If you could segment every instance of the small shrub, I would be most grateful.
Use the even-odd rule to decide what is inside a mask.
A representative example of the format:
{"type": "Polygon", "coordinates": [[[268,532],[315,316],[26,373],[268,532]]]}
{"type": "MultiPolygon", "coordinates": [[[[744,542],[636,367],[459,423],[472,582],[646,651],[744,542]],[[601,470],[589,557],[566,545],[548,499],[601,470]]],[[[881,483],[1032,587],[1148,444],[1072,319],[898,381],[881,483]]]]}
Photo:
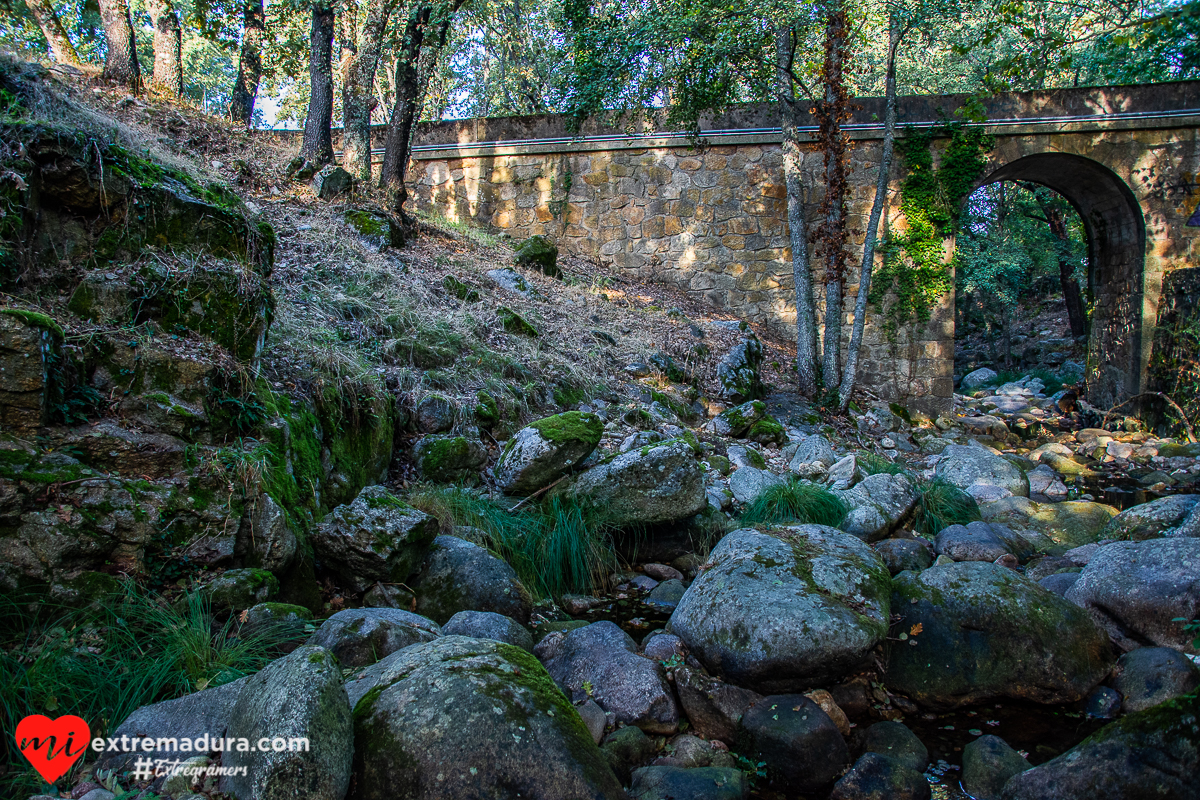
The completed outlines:
{"type": "Polygon", "coordinates": [[[845,517],[848,509],[842,500],[824,488],[792,478],[784,484],[770,487],[746,507],[742,515],[742,523],[749,525],[771,525],[787,523],[798,524],[814,524],[837,526],[845,517]]]}
{"type": "Polygon", "coordinates": [[[915,524],[917,532],[928,535],[935,535],[945,528],[957,524],[965,525],[982,519],[978,505],[974,498],[962,490],[942,480],[934,480],[917,485],[920,496],[917,506],[915,524]]]}

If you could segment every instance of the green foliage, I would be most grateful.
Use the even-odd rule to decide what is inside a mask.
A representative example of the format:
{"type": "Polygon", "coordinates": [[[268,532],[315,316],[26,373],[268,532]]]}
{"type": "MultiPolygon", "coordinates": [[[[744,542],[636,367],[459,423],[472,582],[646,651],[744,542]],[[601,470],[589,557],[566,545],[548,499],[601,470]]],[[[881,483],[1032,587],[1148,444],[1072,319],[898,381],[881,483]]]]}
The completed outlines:
{"type": "Polygon", "coordinates": [[[513,512],[474,492],[455,487],[428,487],[417,490],[407,498],[409,504],[437,518],[444,532],[453,533],[456,526],[468,526],[483,532],[487,545],[508,562],[528,589],[539,596],[559,597],[566,592],[587,593],[600,590],[618,564],[611,540],[613,530],[606,520],[603,511],[567,495],[554,495],[535,505],[527,505],[513,512]]]}
{"type": "MultiPolygon", "coordinates": [[[[93,737],[106,735],[138,707],[229,682],[260,669],[277,655],[278,636],[241,635],[234,620],[217,623],[202,593],[189,593],[173,605],[128,583],[123,591],[82,610],[65,609],[36,596],[0,595],[0,727],[11,733],[19,720],[30,714],[78,715],[89,723],[93,737]]],[[[20,798],[47,788],[18,753],[11,737],[6,735],[0,768],[0,795],[20,798]]]]}
{"type": "Polygon", "coordinates": [[[960,213],[960,206],[986,165],[984,155],[993,144],[982,127],[969,127],[957,122],[935,132],[922,133],[911,130],[897,142],[897,149],[903,157],[907,172],[901,188],[902,208],[907,224],[905,234],[890,237],[882,244],[883,264],[874,274],[869,299],[883,313],[885,330],[893,340],[900,328],[912,322],[927,323],[936,304],[953,287],[949,266],[946,262],[944,242],[955,230],[960,213]],[[949,137],[939,165],[935,167],[931,145],[936,136],[949,137]]]}
{"type": "Polygon", "coordinates": [[[1181,617],[1172,619],[1173,622],[1186,623],[1182,626],[1185,633],[1192,633],[1196,634],[1192,644],[1193,649],[1200,649],[1200,619],[1193,619],[1189,621],[1187,618],[1181,617]]]}
{"type": "Polygon", "coordinates": [[[917,532],[927,535],[935,535],[945,528],[957,524],[965,525],[982,519],[978,505],[974,498],[962,490],[939,479],[918,484],[920,496],[917,505],[914,526],[917,532]]]}
{"type": "Polygon", "coordinates": [[[856,461],[859,468],[868,475],[884,473],[893,475],[906,474],[905,465],[896,463],[878,454],[864,452],[857,455],[856,461]]]}
{"type": "Polygon", "coordinates": [[[836,526],[842,522],[848,510],[844,502],[838,497],[822,487],[790,477],[786,483],[768,488],[746,507],[742,515],[742,522],[747,525],[812,524],[836,526]]]}

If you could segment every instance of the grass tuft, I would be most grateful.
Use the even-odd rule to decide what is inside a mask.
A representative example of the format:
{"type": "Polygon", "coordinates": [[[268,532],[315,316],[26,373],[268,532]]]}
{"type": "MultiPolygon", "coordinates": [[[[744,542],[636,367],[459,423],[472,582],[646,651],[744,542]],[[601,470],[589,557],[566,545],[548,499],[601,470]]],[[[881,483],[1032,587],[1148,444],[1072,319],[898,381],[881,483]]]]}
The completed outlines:
{"type": "Polygon", "coordinates": [[[770,487],[745,508],[741,518],[743,523],[749,525],[771,525],[787,523],[817,524],[837,527],[846,516],[848,509],[844,502],[825,488],[791,478],[784,484],[770,487]]]}
{"type": "Polygon", "coordinates": [[[964,491],[942,480],[934,480],[918,484],[920,495],[916,510],[915,525],[917,532],[927,535],[935,535],[947,527],[957,524],[965,525],[982,519],[976,500],[964,491]]]}
{"type": "Polygon", "coordinates": [[[857,454],[857,465],[866,475],[879,474],[888,474],[895,475],[907,473],[904,465],[893,462],[883,456],[867,452],[857,454]]]}

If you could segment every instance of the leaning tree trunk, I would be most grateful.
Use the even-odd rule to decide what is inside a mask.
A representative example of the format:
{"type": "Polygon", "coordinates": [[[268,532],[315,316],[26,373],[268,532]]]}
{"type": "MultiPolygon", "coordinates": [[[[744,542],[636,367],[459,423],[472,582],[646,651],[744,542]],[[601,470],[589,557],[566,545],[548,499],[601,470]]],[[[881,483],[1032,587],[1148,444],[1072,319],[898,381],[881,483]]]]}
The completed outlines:
{"type": "Polygon", "coordinates": [[[465,0],[448,0],[440,5],[423,1],[411,11],[397,56],[394,86],[395,102],[389,122],[380,184],[389,198],[388,206],[404,220],[408,219],[403,207],[407,199],[405,180],[411,145],[412,133],[423,94],[420,82],[419,58],[428,30],[430,45],[439,48],[444,44],[453,17],[465,0]],[[436,12],[437,17],[430,21],[436,12]]]}
{"type": "Polygon", "coordinates": [[[266,30],[266,22],[263,0],[244,0],[243,9],[243,31],[237,77],[233,88],[229,111],[231,120],[248,126],[252,123],[255,101],[263,69],[261,53],[266,30]]]}
{"type": "Polygon", "coordinates": [[[840,356],[841,342],[843,273],[846,257],[847,230],[846,225],[846,142],[842,124],[849,117],[848,100],[844,77],[847,36],[846,14],[841,0],[831,0],[826,25],[825,58],[822,71],[825,93],[823,100],[817,106],[820,138],[825,158],[825,196],[822,221],[818,234],[818,250],[825,258],[825,320],[822,380],[827,390],[832,391],[840,382],[840,356]]]}
{"type": "Polygon", "coordinates": [[[814,397],[816,392],[816,317],[813,298],[813,282],[808,250],[808,234],[804,211],[797,109],[790,72],[794,57],[794,44],[790,27],[781,27],[776,34],[777,62],[777,88],[781,115],[783,168],[787,200],[787,213],[791,251],[796,314],[797,346],[797,379],[799,392],[806,397],[814,397]]]}
{"type": "Polygon", "coordinates": [[[883,210],[887,202],[887,192],[893,156],[896,124],[896,56],[903,33],[894,15],[889,23],[889,43],[887,61],[885,89],[885,129],[875,194],[865,237],[857,292],[854,321],[841,384],[839,388],[839,410],[845,413],[857,380],[858,361],[866,321],[867,305],[879,226],[883,210]]]}
{"type": "Polygon", "coordinates": [[[376,105],[373,88],[392,0],[370,0],[357,48],[348,65],[343,85],[343,147],[342,166],[359,180],[371,180],[371,150],[370,127],[371,114],[376,105]]]}
{"type": "Polygon", "coordinates": [[[128,6],[126,0],[99,0],[101,19],[105,32],[107,47],[103,76],[126,85],[136,92],[141,89],[141,77],[136,50],[136,44],[128,6]]]}
{"type": "Polygon", "coordinates": [[[149,8],[154,30],[153,48],[154,54],[153,70],[151,83],[153,87],[174,97],[182,95],[181,32],[180,20],[170,0],[149,0],[149,8]]]}
{"type": "Polygon", "coordinates": [[[300,157],[314,164],[321,165],[330,163],[333,159],[332,133],[331,129],[333,105],[332,51],[335,19],[332,5],[313,4],[310,40],[310,97],[307,111],[300,157]]]}
{"type": "Polygon", "coordinates": [[[1087,335],[1087,318],[1082,298],[1081,288],[1074,274],[1074,266],[1068,257],[1069,237],[1064,216],[1060,208],[1056,208],[1048,203],[1042,203],[1042,210],[1046,217],[1051,232],[1059,242],[1058,262],[1060,270],[1060,279],[1069,320],[1072,336],[1078,338],[1087,335]]]}
{"type": "Polygon", "coordinates": [[[75,47],[69,38],[51,0],[25,0],[26,7],[38,24],[45,37],[56,62],[73,66],[81,66],[82,62],[75,47]]]}

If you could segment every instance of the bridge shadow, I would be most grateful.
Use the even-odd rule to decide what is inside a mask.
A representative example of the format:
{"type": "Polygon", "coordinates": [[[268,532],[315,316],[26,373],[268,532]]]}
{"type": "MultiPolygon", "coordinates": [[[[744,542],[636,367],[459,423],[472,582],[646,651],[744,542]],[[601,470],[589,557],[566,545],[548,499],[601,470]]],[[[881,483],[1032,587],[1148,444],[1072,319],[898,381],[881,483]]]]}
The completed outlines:
{"type": "Polygon", "coordinates": [[[1025,156],[999,166],[978,183],[980,187],[1000,181],[1019,181],[1040,184],[1062,195],[1075,209],[1082,219],[1087,241],[1088,284],[1087,293],[1091,307],[1085,380],[1088,400],[1099,407],[1108,408],[1143,391],[1155,321],[1153,303],[1147,301],[1144,279],[1146,229],[1141,207],[1126,183],[1102,163],[1084,157],[1063,153],[1044,153],[1025,156]]]}

